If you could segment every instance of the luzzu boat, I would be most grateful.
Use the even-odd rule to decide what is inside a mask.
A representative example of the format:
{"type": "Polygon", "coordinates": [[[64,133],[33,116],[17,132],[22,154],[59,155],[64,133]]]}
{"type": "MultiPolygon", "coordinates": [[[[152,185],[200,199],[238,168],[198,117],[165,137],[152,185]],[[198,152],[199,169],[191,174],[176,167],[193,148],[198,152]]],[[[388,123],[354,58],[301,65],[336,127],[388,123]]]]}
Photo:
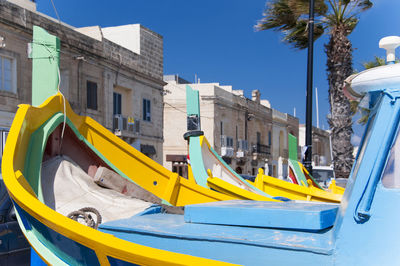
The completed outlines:
{"type": "Polygon", "coordinates": [[[210,188],[238,199],[242,199],[266,201],[278,201],[283,198],[278,197],[274,198],[256,187],[250,183],[247,182],[239,175],[227,164],[221,158],[210,145],[204,135],[197,136],[193,135],[189,137],[189,154],[190,160],[189,171],[189,175],[194,177],[189,180],[195,180],[196,183],[206,188],[210,188]]]}
{"type": "MultiPolygon", "coordinates": [[[[15,207],[16,214],[20,227],[30,244],[43,261],[51,265],[79,264],[94,265],[124,264],[128,262],[143,265],[178,264],[185,265],[219,263],[208,260],[142,246],[94,229],[101,223],[116,219],[127,218],[146,210],[154,204],[163,208],[165,212],[182,212],[183,208],[173,206],[183,206],[187,204],[233,199],[232,197],[201,187],[169,171],[136,150],[90,118],[76,115],[62,94],[58,93],[49,98],[37,107],[23,104],[19,106],[9,133],[2,161],[3,179],[15,207]],[[87,226],[73,220],[85,221],[87,226]]],[[[59,40],[38,27],[34,27],[34,46],[32,51],[33,63],[33,102],[42,102],[43,97],[54,92],[45,88],[58,83],[51,82],[57,75],[50,75],[58,72],[58,58],[59,40]],[[40,73],[36,72],[38,64],[43,64],[40,73]],[[36,84],[40,84],[40,92],[34,89],[36,84]]]]}
{"type": "MultiPolygon", "coordinates": [[[[300,181],[292,183],[272,177],[263,174],[262,169],[259,169],[255,182],[245,180],[230,167],[218,154],[211,146],[198,126],[198,122],[194,130],[188,131],[184,136],[188,140],[190,161],[189,170],[190,180],[194,180],[198,184],[204,187],[208,187],[212,189],[239,199],[245,199],[271,201],[276,201],[289,199],[294,200],[317,201],[337,203],[340,202],[343,193],[333,193],[321,189],[311,177],[306,177],[301,169],[301,164],[297,162],[297,142],[294,138],[294,146],[296,151],[290,151],[294,158],[289,159],[292,164],[291,170],[296,178],[303,180],[302,185],[299,185],[300,181]]],[[[188,84],[186,88],[188,115],[189,122],[195,116],[197,122],[200,116],[198,91],[193,90],[188,84]]]]}
{"type": "MultiPolygon", "coordinates": [[[[365,132],[340,205],[323,203],[239,201],[224,201],[186,206],[184,215],[162,214],[159,206],[142,215],[102,224],[99,229],[129,241],[175,252],[246,265],[392,265],[400,262],[399,241],[400,229],[400,213],[398,209],[400,202],[400,168],[398,167],[400,158],[400,64],[393,64],[368,70],[351,77],[348,81],[351,87],[347,92],[354,96],[365,96],[371,110],[365,132]]],[[[400,45],[400,38],[393,44],[400,45]]]]}
{"type": "Polygon", "coordinates": [[[288,179],[292,182],[287,182],[284,180],[278,179],[264,174],[262,169],[260,169],[255,179],[253,184],[258,188],[273,196],[281,196],[296,200],[317,201],[337,203],[341,201],[344,189],[336,186],[334,181],[331,183],[328,191],[322,189],[319,185],[308,172],[304,165],[297,161],[297,141],[295,137],[289,134],[289,175],[288,179]]]}

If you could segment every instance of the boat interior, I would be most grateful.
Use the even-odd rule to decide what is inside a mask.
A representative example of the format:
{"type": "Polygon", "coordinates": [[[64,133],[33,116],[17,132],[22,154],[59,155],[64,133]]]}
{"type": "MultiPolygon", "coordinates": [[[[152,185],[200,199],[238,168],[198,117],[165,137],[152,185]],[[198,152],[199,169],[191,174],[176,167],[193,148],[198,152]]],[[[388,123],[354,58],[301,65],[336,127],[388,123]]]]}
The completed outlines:
{"type": "Polygon", "coordinates": [[[78,138],[68,124],[60,123],[49,136],[44,150],[41,168],[40,183],[38,189],[38,198],[49,207],[64,215],[69,217],[83,208],[94,208],[91,215],[96,215],[100,222],[104,222],[126,218],[130,217],[145,210],[154,204],[165,206],[165,212],[183,213],[183,207],[175,207],[162,204],[162,200],[156,196],[115,172],[111,166],[109,165],[82,141],[78,138]]]}

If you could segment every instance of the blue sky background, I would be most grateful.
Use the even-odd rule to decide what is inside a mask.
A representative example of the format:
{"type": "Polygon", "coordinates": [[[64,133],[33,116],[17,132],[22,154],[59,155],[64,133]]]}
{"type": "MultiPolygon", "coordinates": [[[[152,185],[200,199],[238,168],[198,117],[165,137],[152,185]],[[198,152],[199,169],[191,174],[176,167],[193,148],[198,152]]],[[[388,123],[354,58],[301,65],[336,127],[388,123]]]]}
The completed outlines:
{"type": "MultiPolygon", "coordinates": [[[[204,0],[200,1],[188,0],[126,0],[115,1],[71,0],[67,1],[53,0],[62,21],[76,27],[99,25],[103,27],[139,23],[162,35],[164,39],[164,74],[178,74],[189,81],[194,82],[195,76],[199,77],[201,82],[219,82],[223,85],[233,85],[233,89],[244,89],[246,97],[250,97],[252,89],[261,90],[261,97],[270,101],[273,108],[293,115],[294,107],[301,124],[305,122],[306,80],[306,69],[307,51],[298,51],[283,43],[281,34],[273,31],[255,32],[253,27],[262,16],[266,0],[204,0]]],[[[354,48],[353,61],[355,70],[362,70],[362,63],[373,59],[374,55],[384,56],[384,51],[378,48],[379,38],[390,35],[400,35],[400,0],[375,0],[373,8],[361,14],[359,24],[350,36],[354,48]]],[[[328,40],[328,36],[324,36],[316,41],[314,48],[314,87],[318,87],[320,127],[328,130],[326,117],[329,112],[328,87],[326,72],[326,57],[323,46],[328,40]]],[[[55,15],[50,0],[37,0],[37,10],[55,18],[55,15]]],[[[360,127],[355,127],[357,134],[361,134],[360,127]]],[[[316,115],[314,115],[314,125],[316,125],[316,115]]]]}

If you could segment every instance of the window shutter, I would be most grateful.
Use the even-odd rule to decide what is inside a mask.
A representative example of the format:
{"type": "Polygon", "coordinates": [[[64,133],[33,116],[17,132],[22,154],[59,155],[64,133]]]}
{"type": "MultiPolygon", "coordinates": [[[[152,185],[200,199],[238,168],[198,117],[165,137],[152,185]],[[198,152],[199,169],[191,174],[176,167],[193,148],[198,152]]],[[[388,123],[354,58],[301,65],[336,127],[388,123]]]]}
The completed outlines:
{"type": "Polygon", "coordinates": [[[89,81],[87,81],[87,108],[95,110],[97,110],[97,83],[89,81]]]}
{"type": "Polygon", "coordinates": [[[147,117],[147,121],[151,121],[151,104],[150,100],[147,100],[147,111],[146,115],[147,117]]]}
{"type": "Polygon", "coordinates": [[[143,114],[142,117],[143,120],[146,121],[146,101],[147,100],[143,99],[143,105],[142,103],[143,108],[142,113],[143,114]]]}
{"type": "Polygon", "coordinates": [[[150,100],[147,99],[143,99],[143,120],[146,121],[151,121],[151,104],[150,100]]]}

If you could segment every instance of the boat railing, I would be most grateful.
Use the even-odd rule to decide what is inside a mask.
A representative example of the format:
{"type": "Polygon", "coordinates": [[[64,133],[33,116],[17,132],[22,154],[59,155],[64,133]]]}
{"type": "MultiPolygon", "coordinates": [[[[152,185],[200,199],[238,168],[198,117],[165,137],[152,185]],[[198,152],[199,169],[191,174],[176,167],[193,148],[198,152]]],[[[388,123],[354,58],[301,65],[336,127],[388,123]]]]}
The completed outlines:
{"type": "Polygon", "coordinates": [[[270,146],[261,144],[259,143],[255,144],[253,144],[252,149],[252,151],[253,153],[262,154],[270,155],[271,154],[271,150],[270,146]]]}

